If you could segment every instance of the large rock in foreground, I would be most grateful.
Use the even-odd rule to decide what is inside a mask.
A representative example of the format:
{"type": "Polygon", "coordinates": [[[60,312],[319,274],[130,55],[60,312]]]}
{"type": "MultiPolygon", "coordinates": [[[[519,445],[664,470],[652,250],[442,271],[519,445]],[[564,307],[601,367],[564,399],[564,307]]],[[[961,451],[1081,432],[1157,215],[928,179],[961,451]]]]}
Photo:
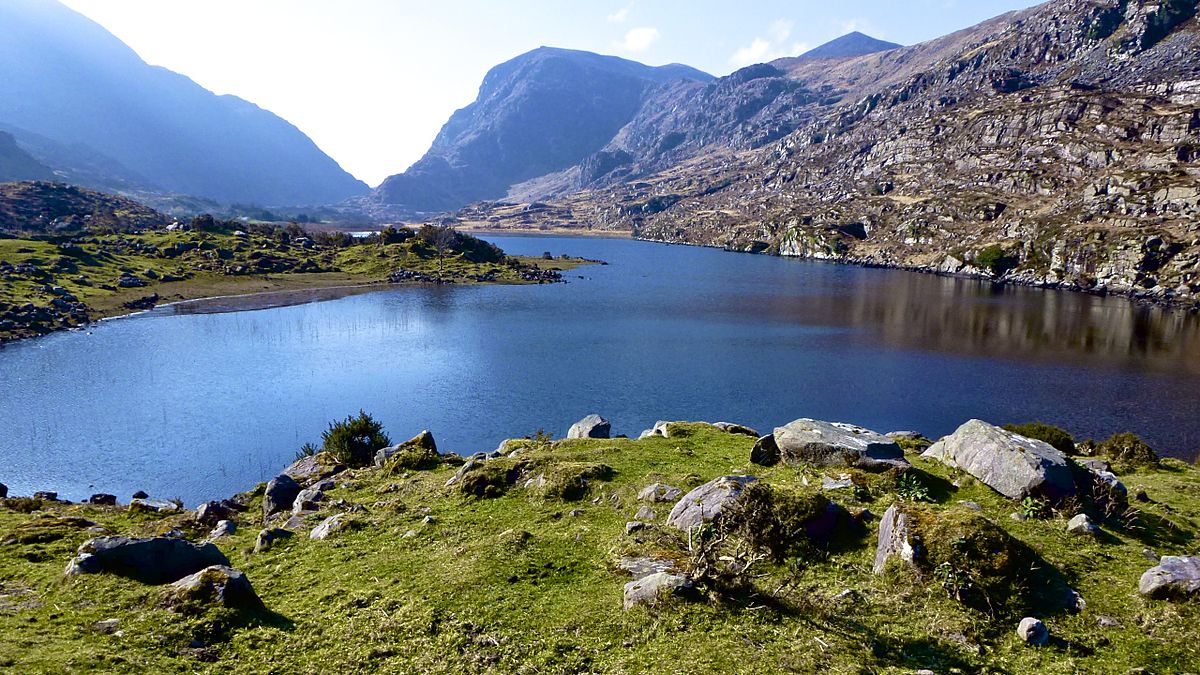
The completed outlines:
{"type": "Polygon", "coordinates": [[[151,584],[161,584],[175,581],[211,566],[229,565],[229,561],[216,546],[210,543],[197,544],[180,539],[162,537],[139,539],[127,537],[98,537],[85,542],[78,550],[78,555],[70,563],[66,572],[68,576],[91,573],[110,573],[151,584]]]}
{"type": "Polygon", "coordinates": [[[166,593],[166,602],[171,607],[203,609],[208,606],[221,606],[240,609],[257,609],[264,606],[246,576],[240,571],[224,565],[213,565],[171,584],[166,593]]]}
{"type": "Polygon", "coordinates": [[[1139,591],[1142,595],[1156,599],[1185,598],[1200,594],[1200,557],[1167,556],[1162,558],[1159,565],[1150,569],[1141,576],[1139,584],[1139,591]]]}
{"type": "Polygon", "coordinates": [[[1043,497],[1055,502],[1074,495],[1076,490],[1073,476],[1068,459],[1061,452],[1044,442],[1022,436],[979,420],[971,420],[961,426],[952,434],[935,443],[922,456],[938,460],[949,466],[963,470],[1007,497],[1018,500],[1030,496],[1043,497]]]}
{"type": "Polygon", "coordinates": [[[568,439],[610,439],[611,427],[610,423],[599,415],[593,414],[584,418],[570,427],[567,436],[568,439]]]}
{"type": "Polygon", "coordinates": [[[892,439],[870,430],[845,423],[832,423],[804,418],[775,429],[773,436],[782,461],[790,465],[805,465],[829,467],[848,467],[871,471],[878,471],[890,468],[907,468],[908,464],[899,445],[892,439]]]}
{"type": "Polygon", "coordinates": [[[726,476],[711,481],[691,491],[676,504],[668,517],[667,524],[680,530],[689,531],[705,522],[715,519],[740,496],[745,486],[758,479],[751,476],[726,476]]]}

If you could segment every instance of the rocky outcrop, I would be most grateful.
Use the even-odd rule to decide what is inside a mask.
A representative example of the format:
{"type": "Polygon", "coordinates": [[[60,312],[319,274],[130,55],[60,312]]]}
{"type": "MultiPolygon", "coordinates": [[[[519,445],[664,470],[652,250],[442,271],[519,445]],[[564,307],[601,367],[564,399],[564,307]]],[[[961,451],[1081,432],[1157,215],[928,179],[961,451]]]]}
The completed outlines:
{"type": "Polygon", "coordinates": [[[436,457],[437,447],[435,439],[430,431],[424,430],[416,436],[402,443],[381,449],[374,456],[374,466],[381,466],[394,456],[403,453],[412,452],[427,451],[436,457]]]}
{"type": "Polygon", "coordinates": [[[282,473],[302,485],[307,485],[333,476],[347,469],[345,465],[340,462],[331,454],[327,452],[321,452],[300,458],[287,468],[282,473]]]}
{"type": "Polygon", "coordinates": [[[1069,461],[1063,454],[1045,442],[1027,438],[979,420],[971,420],[961,426],[952,434],[935,443],[923,456],[963,470],[1007,497],[1018,500],[1030,496],[1042,497],[1055,502],[1074,495],[1076,489],[1069,461]]]}
{"type": "Polygon", "coordinates": [[[1197,596],[1200,592],[1200,557],[1168,556],[1162,558],[1157,566],[1150,569],[1141,576],[1139,583],[1139,591],[1142,595],[1156,599],[1183,599],[1197,596]]]}
{"type": "Polygon", "coordinates": [[[240,571],[224,565],[213,565],[173,583],[165,591],[165,603],[170,607],[182,610],[202,610],[208,607],[217,606],[238,609],[261,609],[263,604],[247,577],[240,571]]]}
{"type": "Polygon", "coordinates": [[[301,486],[288,475],[279,475],[268,482],[265,488],[263,498],[263,514],[264,518],[279,512],[291,509],[297,497],[301,491],[301,486]]]}
{"type": "Polygon", "coordinates": [[[566,437],[569,439],[585,439],[589,438],[598,439],[606,439],[610,437],[611,429],[611,425],[607,420],[596,414],[592,414],[584,418],[570,427],[566,437]]]}
{"type": "Polygon", "coordinates": [[[169,583],[213,565],[229,565],[228,559],[211,543],[195,544],[182,539],[162,537],[137,539],[128,537],[97,537],[86,542],[78,548],[77,556],[69,563],[66,573],[68,577],[80,574],[110,573],[151,584],[169,583]]]}
{"type": "Polygon", "coordinates": [[[683,491],[679,488],[661,483],[654,483],[642,489],[638,494],[638,499],[641,501],[654,503],[665,502],[672,502],[677,500],[683,495],[683,491]]]}
{"type": "Polygon", "coordinates": [[[706,522],[716,519],[737,500],[745,486],[758,479],[750,476],[727,476],[715,479],[693,490],[683,497],[673,508],[668,517],[667,525],[687,532],[706,522]]]}
{"type": "Polygon", "coordinates": [[[810,419],[800,419],[774,430],[773,436],[782,461],[790,465],[806,465],[824,467],[848,467],[871,471],[878,471],[893,468],[905,468],[909,465],[903,457],[903,451],[895,441],[881,434],[849,424],[824,422],[810,419]]]}

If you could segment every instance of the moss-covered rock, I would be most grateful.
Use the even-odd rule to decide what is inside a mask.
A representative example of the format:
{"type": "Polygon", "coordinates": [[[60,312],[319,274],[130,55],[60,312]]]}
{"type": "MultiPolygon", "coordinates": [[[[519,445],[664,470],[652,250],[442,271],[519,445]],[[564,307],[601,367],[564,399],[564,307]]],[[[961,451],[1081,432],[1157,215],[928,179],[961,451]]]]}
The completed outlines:
{"type": "Polygon", "coordinates": [[[815,543],[825,543],[833,535],[838,515],[826,495],[814,490],[804,491],[778,488],[761,481],[746,484],[733,507],[722,517],[721,526],[735,533],[755,547],[768,551],[779,561],[815,543]]]}

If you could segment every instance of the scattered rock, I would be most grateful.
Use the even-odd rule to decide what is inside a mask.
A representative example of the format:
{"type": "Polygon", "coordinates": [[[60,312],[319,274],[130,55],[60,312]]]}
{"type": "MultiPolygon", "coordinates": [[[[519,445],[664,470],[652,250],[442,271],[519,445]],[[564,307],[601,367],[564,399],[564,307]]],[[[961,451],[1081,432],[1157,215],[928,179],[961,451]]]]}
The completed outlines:
{"type": "Polygon", "coordinates": [[[844,423],[832,423],[804,418],[774,430],[774,438],[780,452],[781,461],[789,465],[803,465],[858,468],[863,470],[878,471],[894,468],[905,468],[909,466],[899,445],[890,438],[864,428],[844,423]]]}
{"type": "Polygon", "coordinates": [[[175,538],[161,537],[138,539],[127,537],[98,537],[85,542],[78,550],[77,555],[68,566],[66,574],[72,576],[79,574],[110,573],[152,584],[168,583],[213,565],[228,565],[229,561],[216,546],[210,543],[198,544],[175,538]]]}
{"type": "MultiPolygon", "coordinates": [[[[402,443],[389,447],[380,449],[374,456],[374,466],[380,467],[394,456],[404,453],[410,453],[422,457],[427,457],[431,460],[439,457],[436,442],[430,430],[424,430],[416,436],[402,443]]],[[[414,464],[421,464],[421,461],[414,461],[414,464]]],[[[419,466],[413,466],[409,468],[423,468],[419,466]]]]}
{"type": "Polygon", "coordinates": [[[1028,617],[1022,619],[1017,629],[1017,635],[1026,643],[1035,646],[1043,646],[1049,641],[1049,630],[1043,622],[1035,618],[1028,617]]]}
{"type": "Polygon", "coordinates": [[[641,490],[638,495],[638,500],[652,503],[676,501],[685,493],[679,488],[659,483],[655,483],[641,490]]]}
{"type": "Polygon", "coordinates": [[[1182,599],[1200,594],[1200,557],[1166,556],[1160,560],[1158,565],[1145,572],[1140,579],[1139,591],[1142,595],[1156,599],[1182,599]]]}
{"type": "Polygon", "coordinates": [[[961,426],[952,434],[935,443],[923,456],[938,460],[949,466],[962,469],[1007,497],[1018,500],[1030,496],[1044,497],[1055,503],[1075,494],[1075,484],[1068,460],[1062,453],[1045,442],[1027,438],[979,420],[971,420],[961,426]]]}
{"type": "Polygon", "coordinates": [[[1074,535],[1084,535],[1093,536],[1099,533],[1099,529],[1090,518],[1085,514],[1078,514],[1070,520],[1067,526],[1067,532],[1074,535]]]}
{"type": "Polygon", "coordinates": [[[779,463],[781,457],[779,448],[776,442],[774,434],[769,434],[759,438],[752,449],[750,459],[752,463],[763,466],[773,466],[779,463]]]}
{"type": "Polygon", "coordinates": [[[325,519],[310,532],[310,538],[316,540],[323,540],[334,534],[341,532],[350,527],[351,523],[348,514],[338,514],[325,519]]]}
{"type": "Polygon", "coordinates": [[[1143,557],[1152,562],[1158,563],[1161,558],[1154,550],[1148,548],[1144,548],[1142,552],[1143,557]]]}
{"type": "Polygon", "coordinates": [[[131,500],[129,505],[129,509],[158,513],[173,513],[180,512],[184,509],[179,502],[159,499],[139,498],[131,500]]]}
{"type": "Polygon", "coordinates": [[[916,551],[911,542],[911,535],[909,525],[909,517],[893,504],[883,515],[880,521],[878,536],[877,549],[873,570],[875,574],[881,574],[885,569],[888,560],[895,557],[912,566],[915,561],[916,551]]]}
{"type": "Polygon", "coordinates": [[[704,522],[712,520],[717,517],[740,496],[744,487],[757,479],[750,476],[728,476],[715,479],[697,488],[686,495],[673,507],[666,524],[681,530],[689,531],[704,522]]]}
{"type": "Polygon", "coordinates": [[[325,498],[324,490],[333,489],[335,485],[332,480],[326,479],[316,483],[311,486],[300,491],[297,495],[292,505],[292,514],[296,515],[319,510],[325,498]]]}
{"type": "MultiPolygon", "coordinates": [[[[104,493],[97,493],[88,498],[88,503],[94,505],[109,506],[113,506],[117,505],[117,499],[115,495],[104,493]]],[[[4,492],[1,489],[0,492],[4,492]]],[[[0,496],[4,496],[1,493],[0,496]]]]}
{"type": "Polygon", "coordinates": [[[331,454],[327,452],[321,452],[313,455],[302,457],[287,468],[282,474],[294,479],[298,484],[310,484],[333,476],[346,470],[346,466],[341,463],[331,454]]]}
{"type": "Polygon", "coordinates": [[[659,572],[628,582],[624,587],[624,609],[629,610],[638,605],[654,606],[663,598],[678,595],[691,588],[691,582],[685,577],[664,572],[659,572]]]}
{"type": "Polygon", "coordinates": [[[232,509],[220,502],[215,501],[211,501],[199,506],[196,512],[195,520],[206,525],[214,525],[222,521],[228,520],[232,517],[233,513],[232,509]]]}
{"type": "Polygon", "coordinates": [[[276,513],[291,509],[297,497],[301,491],[300,485],[292,478],[284,473],[268,482],[263,495],[263,514],[265,518],[276,513]]]}
{"type": "Polygon", "coordinates": [[[669,573],[675,571],[675,562],[668,560],[663,560],[646,557],[626,557],[619,562],[618,567],[632,575],[634,579],[641,579],[656,573],[669,573]]]}
{"type": "Polygon", "coordinates": [[[639,521],[644,521],[653,522],[656,518],[656,514],[653,508],[646,506],[642,506],[635,515],[635,519],[639,521]]]}
{"type": "Polygon", "coordinates": [[[580,509],[572,509],[567,515],[573,518],[581,517],[586,513],[580,509]]]}
{"type": "Polygon", "coordinates": [[[830,490],[851,489],[855,486],[849,474],[841,474],[836,480],[826,476],[822,478],[822,490],[830,490]]]}
{"type": "Polygon", "coordinates": [[[567,436],[568,439],[584,439],[588,438],[597,439],[607,439],[610,437],[611,429],[610,423],[599,415],[593,414],[584,418],[570,427],[567,436]]]}
{"type": "Polygon", "coordinates": [[[727,422],[716,422],[713,426],[727,433],[738,435],[743,435],[755,437],[759,437],[760,435],[757,430],[744,425],[727,422]]]}
{"type": "Polygon", "coordinates": [[[482,462],[479,460],[472,459],[465,462],[445,484],[445,486],[449,487],[460,483],[465,475],[470,472],[479,467],[482,462]]]}
{"type": "Polygon", "coordinates": [[[213,540],[234,534],[237,530],[237,526],[235,522],[231,520],[220,520],[209,534],[208,539],[213,540]]]}
{"type": "Polygon", "coordinates": [[[210,606],[220,606],[239,609],[259,609],[264,605],[243,573],[226,565],[213,565],[172,583],[165,593],[165,601],[168,606],[178,609],[200,609],[210,606]]]}
{"type": "Polygon", "coordinates": [[[976,502],[972,501],[964,500],[960,500],[958,503],[961,505],[974,511],[981,512],[984,510],[982,506],[976,502]]]}
{"type": "Polygon", "coordinates": [[[626,523],[625,529],[626,535],[631,534],[642,530],[647,527],[646,523],[638,521],[631,521],[626,523]]]}
{"type": "Polygon", "coordinates": [[[293,537],[293,532],[280,528],[267,528],[260,531],[257,537],[254,551],[259,552],[267,550],[278,541],[293,537]]]}
{"type": "Polygon", "coordinates": [[[52,501],[50,502],[58,501],[58,493],[54,491],[36,491],[33,495],[33,499],[43,501],[52,501]]]}
{"type": "Polygon", "coordinates": [[[102,634],[110,635],[116,633],[119,629],[121,623],[119,619],[112,618],[114,619],[109,619],[98,621],[92,625],[91,629],[95,632],[102,634]]]}
{"type": "Polygon", "coordinates": [[[145,499],[149,497],[149,494],[142,490],[138,490],[131,495],[131,499],[145,499]]]}
{"type": "Polygon", "coordinates": [[[1103,615],[1098,615],[1096,618],[1097,625],[1101,627],[1110,628],[1117,628],[1121,626],[1120,622],[1111,616],[1103,615]]]}

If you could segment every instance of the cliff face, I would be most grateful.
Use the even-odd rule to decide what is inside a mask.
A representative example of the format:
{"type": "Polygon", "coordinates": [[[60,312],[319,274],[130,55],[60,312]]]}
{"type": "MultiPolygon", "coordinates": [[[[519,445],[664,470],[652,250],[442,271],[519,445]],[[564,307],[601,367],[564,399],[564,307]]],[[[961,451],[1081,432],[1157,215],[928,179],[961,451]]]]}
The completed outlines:
{"type": "Polygon", "coordinates": [[[1109,0],[1060,0],[1008,15],[929,43],[841,61],[818,69],[800,62],[788,72],[796,91],[822,91],[822,99],[788,107],[790,115],[811,117],[786,137],[754,152],[713,152],[649,177],[567,197],[552,205],[562,220],[635,231],[643,237],[781,254],[1000,277],[1017,282],[1148,294],[1161,298],[1195,298],[1200,292],[1200,40],[1195,1],[1158,3],[1109,0]]]}

